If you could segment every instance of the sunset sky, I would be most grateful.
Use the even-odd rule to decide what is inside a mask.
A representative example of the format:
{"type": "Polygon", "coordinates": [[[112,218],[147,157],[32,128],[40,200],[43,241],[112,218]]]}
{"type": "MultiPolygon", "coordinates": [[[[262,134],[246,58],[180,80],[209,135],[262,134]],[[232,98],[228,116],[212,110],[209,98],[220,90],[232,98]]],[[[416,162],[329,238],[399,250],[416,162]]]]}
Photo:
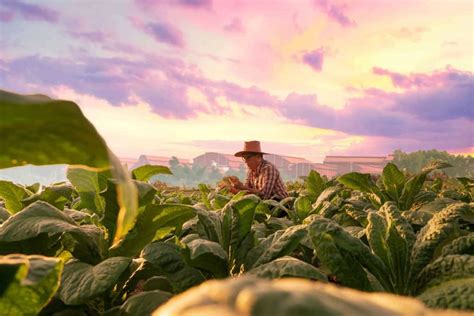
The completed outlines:
{"type": "Polygon", "coordinates": [[[141,154],[192,158],[207,151],[233,153],[240,150],[245,140],[260,140],[264,151],[302,157],[318,163],[327,155],[387,155],[397,148],[407,152],[434,149],[474,154],[474,98],[473,53],[474,33],[473,0],[303,0],[284,1],[150,0],[39,0],[35,1],[1,0],[0,8],[0,89],[26,94],[40,93],[76,102],[118,156],[134,158],[141,154]]]}

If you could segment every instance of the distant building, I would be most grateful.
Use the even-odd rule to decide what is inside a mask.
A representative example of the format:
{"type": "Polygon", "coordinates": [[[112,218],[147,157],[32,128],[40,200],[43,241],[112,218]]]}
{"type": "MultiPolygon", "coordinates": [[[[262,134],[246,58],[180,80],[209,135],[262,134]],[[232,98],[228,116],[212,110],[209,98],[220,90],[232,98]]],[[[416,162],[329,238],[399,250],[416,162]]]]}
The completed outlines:
{"type": "Polygon", "coordinates": [[[242,158],[233,156],[234,155],[212,152],[207,152],[203,154],[198,156],[193,159],[193,164],[203,167],[215,167],[221,170],[227,170],[231,169],[234,170],[238,170],[242,167],[245,167],[245,164],[242,158]]]}
{"type": "MultiPolygon", "coordinates": [[[[144,165],[157,165],[170,167],[170,160],[172,160],[172,157],[155,156],[151,155],[140,155],[140,156],[136,162],[131,166],[132,169],[144,165]]],[[[192,164],[190,160],[186,159],[178,158],[179,163],[182,165],[186,165],[191,166],[192,164]]]]}
{"type": "Polygon", "coordinates": [[[324,165],[334,167],[337,171],[338,175],[350,172],[369,173],[374,174],[378,174],[382,173],[383,169],[387,163],[393,160],[393,156],[389,155],[388,157],[382,156],[326,156],[323,162],[324,165]]]}
{"type": "Polygon", "coordinates": [[[304,158],[288,156],[278,155],[273,154],[269,154],[264,156],[264,159],[270,162],[276,166],[278,170],[286,170],[290,171],[290,170],[294,165],[301,164],[312,164],[312,162],[304,158]]]}

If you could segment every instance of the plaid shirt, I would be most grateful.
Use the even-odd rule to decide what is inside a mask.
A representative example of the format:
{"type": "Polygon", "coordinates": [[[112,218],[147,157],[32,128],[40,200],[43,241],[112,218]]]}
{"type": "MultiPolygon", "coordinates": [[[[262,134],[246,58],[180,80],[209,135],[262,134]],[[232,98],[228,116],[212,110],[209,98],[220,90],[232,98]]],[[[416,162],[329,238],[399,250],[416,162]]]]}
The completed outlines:
{"type": "Polygon", "coordinates": [[[288,197],[288,193],[287,193],[282,180],[280,176],[279,172],[275,166],[266,160],[262,160],[262,162],[255,171],[249,169],[247,173],[247,179],[245,185],[250,188],[260,190],[259,196],[264,199],[282,199],[288,197]]]}

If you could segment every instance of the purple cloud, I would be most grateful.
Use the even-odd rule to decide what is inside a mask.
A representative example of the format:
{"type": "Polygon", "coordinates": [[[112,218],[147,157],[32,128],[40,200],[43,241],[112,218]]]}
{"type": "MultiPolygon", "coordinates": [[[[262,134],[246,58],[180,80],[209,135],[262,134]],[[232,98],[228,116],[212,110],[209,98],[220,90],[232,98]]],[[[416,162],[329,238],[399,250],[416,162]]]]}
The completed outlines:
{"type": "Polygon", "coordinates": [[[67,33],[71,36],[75,38],[81,38],[93,43],[103,43],[110,37],[105,32],[99,31],[88,31],[72,30],[72,29],[67,31],[67,33]]]}
{"type": "Polygon", "coordinates": [[[7,9],[19,14],[24,18],[28,20],[36,20],[48,22],[53,23],[58,21],[59,17],[58,12],[48,8],[37,5],[25,3],[21,1],[17,0],[4,0],[0,2],[0,6],[2,6],[7,9]]]}
{"type": "Polygon", "coordinates": [[[163,5],[169,5],[180,6],[195,9],[212,9],[213,1],[211,0],[167,0],[163,1],[149,0],[135,0],[135,3],[140,7],[144,9],[148,9],[156,7],[163,5]]]}
{"type": "MultiPolygon", "coordinates": [[[[372,89],[362,91],[363,97],[348,99],[344,109],[335,109],[320,103],[316,95],[291,93],[285,98],[281,99],[257,87],[243,87],[227,81],[215,81],[205,78],[199,70],[179,59],[148,56],[141,60],[130,61],[122,58],[95,58],[85,57],[71,60],[31,56],[8,61],[0,61],[0,85],[6,89],[23,93],[50,93],[52,87],[63,85],[68,86],[80,93],[89,94],[108,100],[113,105],[127,103],[131,97],[138,97],[150,104],[154,112],[164,117],[186,119],[194,117],[199,113],[225,114],[229,109],[222,107],[218,101],[219,97],[224,97],[232,101],[271,109],[294,122],[314,127],[339,131],[352,135],[360,135],[381,141],[396,140],[397,147],[404,150],[426,148],[422,146],[445,150],[472,146],[473,106],[473,74],[450,69],[429,74],[415,74],[425,79],[421,86],[409,84],[402,80],[404,85],[412,88],[398,93],[372,89]],[[203,105],[187,98],[188,87],[196,89],[205,96],[209,104],[203,105]],[[404,148],[400,139],[410,140],[404,148]],[[443,78],[444,86],[438,78],[443,78]]],[[[414,75],[397,75],[410,77],[414,75]]]]}
{"type": "Polygon", "coordinates": [[[389,76],[392,81],[392,84],[396,87],[407,89],[412,88],[426,88],[440,86],[450,86],[454,84],[464,83],[468,83],[472,81],[472,73],[453,69],[448,66],[444,71],[436,71],[431,74],[427,74],[413,73],[409,75],[405,75],[387,70],[382,68],[376,67],[373,68],[373,74],[389,76]]]}
{"type": "Polygon", "coordinates": [[[334,20],[342,26],[345,27],[352,27],[356,26],[356,25],[355,21],[351,20],[343,11],[347,8],[344,6],[339,6],[332,4],[330,4],[328,0],[315,0],[315,5],[323,10],[323,12],[327,14],[330,18],[334,20]]]}
{"type": "Polygon", "coordinates": [[[0,22],[10,22],[14,19],[15,15],[15,13],[11,11],[2,11],[4,10],[0,11],[0,22]]]}
{"type": "Polygon", "coordinates": [[[245,31],[245,30],[242,23],[240,19],[236,17],[234,17],[230,23],[225,25],[223,29],[229,32],[242,33],[245,31]]]}
{"type": "Polygon", "coordinates": [[[182,32],[180,30],[169,24],[161,23],[148,23],[143,25],[143,29],[155,39],[156,41],[168,44],[176,47],[181,48],[185,47],[185,43],[184,41],[182,32]]]}
{"type": "Polygon", "coordinates": [[[319,49],[309,52],[304,53],[302,57],[302,61],[306,64],[310,66],[314,71],[320,72],[322,69],[324,57],[324,53],[323,48],[319,48],[319,49]]]}

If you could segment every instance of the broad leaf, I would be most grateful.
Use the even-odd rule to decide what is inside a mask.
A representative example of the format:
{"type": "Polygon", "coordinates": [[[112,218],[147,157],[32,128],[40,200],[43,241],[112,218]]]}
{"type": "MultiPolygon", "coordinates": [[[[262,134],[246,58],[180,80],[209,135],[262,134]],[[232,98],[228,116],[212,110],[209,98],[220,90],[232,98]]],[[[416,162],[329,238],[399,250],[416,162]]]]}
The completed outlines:
{"type": "Polygon", "coordinates": [[[341,176],[337,178],[337,181],[350,188],[354,190],[358,190],[367,193],[378,193],[379,189],[372,180],[370,174],[364,174],[356,172],[351,172],[341,176]]]}
{"type": "Polygon", "coordinates": [[[75,206],[76,209],[80,209],[85,208],[98,214],[99,216],[103,215],[105,208],[105,201],[99,194],[106,189],[107,179],[112,177],[110,171],[103,171],[99,172],[80,167],[69,167],[67,171],[67,178],[75,188],[79,195],[81,200],[79,205],[75,206]]]}
{"type": "Polygon", "coordinates": [[[166,302],[171,298],[172,294],[170,293],[158,290],[144,292],[134,295],[126,300],[124,304],[120,308],[120,312],[118,313],[122,316],[130,316],[139,315],[144,316],[151,315],[154,310],[166,302]]]}
{"type": "Polygon", "coordinates": [[[8,218],[0,227],[0,242],[16,242],[30,239],[44,233],[49,235],[60,234],[67,232],[72,239],[68,244],[72,253],[85,260],[90,260],[94,262],[102,257],[102,251],[103,231],[93,225],[80,226],[65,213],[42,201],[37,201],[18,213],[8,218]]]}
{"type": "Polygon", "coordinates": [[[306,225],[296,225],[298,226],[293,226],[285,230],[280,230],[269,236],[256,246],[249,251],[245,259],[245,268],[248,270],[271,261],[278,258],[289,254],[296,249],[300,242],[306,235],[306,225]]]}
{"type": "Polygon", "coordinates": [[[458,254],[461,255],[465,254],[469,255],[474,256],[474,233],[469,233],[468,235],[462,236],[456,239],[448,245],[443,248],[442,253],[443,256],[454,254],[458,254]]]}
{"type": "Polygon", "coordinates": [[[28,164],[38,165],[55,164],[86,165],[92,167],[103,168],[109,166],[109,161],[106,144],[94,127],[84,116],[78,106],[74,102],[59,100],[54,100],[42,95],[20,95],[0,90],[0,135],[2,135],[2,151],[0,155],[0,169],[28,164]]]}
{"type": "Polygon", "coordinates": [[[429,263],[441,254],[442,249],[447,243],[460,236],[459,220],[463,218],[472,218],[474,215],[474,208],[468,204],[460,203],[456,203],[447,207],[442,211],[434,215],[432,219],[428,223],[418,234],[411,256],[411,267],[410,276],[412,280],[417,277],[421,270],[429,263]]]}
{"type": "Polygon", "coordinates": [[[0,256],[0,315],[37,315],[41,310],[49,301],[59,287],[59,282],[63,264],[61,260],[57,258],[51,258],[40,256],[26,256],[14,254],[16,255],[0,256]]]}
{"type": "Polygon", "coordinates": [[[190,263],[194,267],[209,271],[217,278],[222,278],[228,276],[228,260],[227,253],[223,249],[218,243],[202,239],[194,239],[186,245],[185,252],[190,263]]]}
{"type": "Polygon", "coordinates": [[[405,177],[403,173],[392,163],[388,163],[384,168],[382,174],[382,179],[385,189],[393,201],[398,201],[402,191],[405,181],[405,177]]]}
{"type": "Polygon", "coordinates": [[[385,289],[391,290],[391,284],[385,266],[379,257],[375,256],[367,246],[360,240],[352,236],[341,227],[334,222],[325,218],[316,218],[310,226],[309,231],[317,253],[318,257],[322,262],[337,278],[344,285],[368,291],[374,290],[369,281],[367,275],[364,271],[363,267],[375,276],[385,289]]]}
{"type": "Polygon", "coordinates": [[[424,268],[418,276],[415,282],[413,293],[418,294],[426,289],[454,279],[461,279],[459,280],[467,279],[474,276],[474,256],[468,255],[448,255],[446,256],[440,257],[424,268]]]}
{"type": "Polygon", "coordinates": [[[294,208],[298,217],[298,219],[300,223],[311,213],[312,209],[312,205],[311,200],[307,197],[301,196],[296,199],[294,203],[294,208]]]}
{"type": "Polygon", "coordinates": [[[289,256],[285,256],[259,266],[253,269],[248,272],[250,275],[254,275],[261,278],[270,279],[276,279],[286,277],[296,277],[322,281],[327,282],[327,276],[315,267],[305,262],[295,258],[289,256]]]}
{"type": "Polygon", "coordinates": [[[23,205],[26,206],[36,201],[40,200],[48,203],[57,208],[62,210],[66,203],[70,202],[72,197],[73,191],[72,187],[68,184],[62,184],[60,185],[56,185],[45,187],[42,191],[30,196],[22,201],[23,205]]]}
{"type": "Polygon", "coordinates": [[[95,266],[90,265],[79,261],[73,261],[66,264],[61,279],[61,285],[58,292],[61,300],[68,305],[74,305],[83,304],[96,297],[104,293],[115,285],[123,272],[127,269],[131,262],[131,258],[123,257],[112,257],[95,266]]]}
{"type": "Polygon", "coordinates": [[[306,191],[309,193],[310,199],[311,197],[313,204],[326,187],[326,182],[320,175],[317,171],[313,170],[311,170],[308,176],[305,180],[305,185],[306,191]]]}
{"type": "Polygon", "coordinates": [[[174,292],[181,292],[191,287],[202,283],[205,279],[200,271],[188,265],[185,261],[181,252],[181,250],[176,244],[161,242],[153,242],[145,247],[141,253],[141,257],[151,264],[159,271],[160,275],[164,276],[169,279],[174,288],[174,292]]]}
{"type": "Polygon", "coordinates": [[[474,310],[474,300],[472,299],[474,296],[474,277],[469,277],[471,278],[458,279],[442,283],[439,285],[429,288],[416,298],[420,300],[428,307],[438,309],[456,309],[470,311],[474,310]]]}
{"type": "Polygon", "coordinates": [[[147,182],[149,179],[155,175],[160,174],[172,174],[172,173],[169,168],[165,166],[151,165],[144,165],[139,167],[132,170],[132,178],[136,180],[141,181],[147,182]]]}
{"type": "Polygon", "coordinates": [[[144,246],[154,240],[161,239],[173,230],[181,228],[184,222],[192,218],[196,215],[196,209],[191,206],[180,204],[169,204],[157,205],[149,204],[138,216],[135,225],[120,242],[114,245],[111,249],[111,253],[115,256],[135,256],[142,250],[144,246]]]}
{"type": "Polygon", "coordinates": [[[6,209],[12,214],[16,213],[23,209],[23,205],[21,201],[33,193],[30,192],[22,186],[13,183],[9,181],[0,180],[0,198],[4,200],[6,209]]]}

